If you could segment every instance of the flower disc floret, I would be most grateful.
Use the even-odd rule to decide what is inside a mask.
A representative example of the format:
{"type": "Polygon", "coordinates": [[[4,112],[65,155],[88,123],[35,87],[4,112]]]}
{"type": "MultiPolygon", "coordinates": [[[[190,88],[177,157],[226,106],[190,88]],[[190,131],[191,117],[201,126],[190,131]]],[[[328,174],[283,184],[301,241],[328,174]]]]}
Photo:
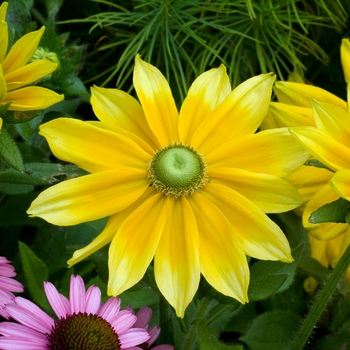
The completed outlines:
{"type": "Polygon", "coordinates": [[[148,177],[151,185],[155,187],[157,191],[171,197],[177,198],[181,196],[188,196],[197,191],[208,183],[209,178],[207,174],[207,166],[202,156],[193,148],[187,145],[180,143],[174,143],[156,151],[148,167],[148,177]]]}
{"type": "Polygon", "coordinates": [[[69,349],[104,350],[111,350],[120,349],[120,344],[116,333],[108,322],[101,317],[93,314],[82,313],[78,313],[60,319],[56,321],[52,331],[48,336],[50,343],[50,347],[52,350],[69,349]]]}

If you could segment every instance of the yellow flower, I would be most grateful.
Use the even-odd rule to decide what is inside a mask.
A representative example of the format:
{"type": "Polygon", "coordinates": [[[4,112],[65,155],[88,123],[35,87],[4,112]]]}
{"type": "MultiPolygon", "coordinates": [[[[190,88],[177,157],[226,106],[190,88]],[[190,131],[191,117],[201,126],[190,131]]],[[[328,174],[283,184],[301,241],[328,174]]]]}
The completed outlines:
{"type": "MultiPolygon", "coordinates": [[[[308,221],[310,214],[322,206],[339,198],[329,184],[334,174],[332,171],[311,166],[302,166],[293,174],[284,178],[298,189],[303,199],[303,205],[295,210],[297,214],[302,215],[303,219],[303,226],[308,230],[312,256],[326,267],[333,266],[340,256],[345,249],[344,244],[349,238],[349,224],[331,223],[312,224],[308,221]],[[329,253],[325,255],[327,251],[338,252],[338,255],[329,253]],[[324,240],[324,242],[319,242],[315,239],[324,240]]],[[[319,117],[320,109],[318,104],[314,101],[314,112],[312,106],[312,100],[315,99],[320,102],[324,102],[328,109],[334,106],[335,110],[341,110],[344,119],[349,119],[346,101],[321,88],[297,82],[294,78],[292,82],[277,82],[274,89],[279,102],[272,102],[267,115],[261,126],[261,130],[276,127],[315,126],[320,124],[319,117]]],[[[350,72],[350,43],[348,39],[343,39],[341,46],[341,59],[345,80],[348,83],[350,72]]],[[[313,278],[309,278],[305,283],[306,290],[313,291],[317,283],[313,278]]],[[[350,268],[346,276],[350,278],[350,268]]]]}
{"type": "Polygon", "coordinates": [[[53,63],[48,60],[40,60],[27,64],[37,48],[45,29],[44,26],[39,30],[27,34],[20,38],[12,47],[8,53],[8,27],[5,21],[7,6],[7,2],[3,2],[0,8],[0,107],[11,102],[8,110],[13,111],[27,111],[43,109],[63,100],[63,95],[60,95],[49,89],[37,86],[26,86],[33,83],[39,79],[51,73],[57,68],[57,64],[53,63]]]}
{"type": "Polygon", "coordinates": [[[249,270],[246,255],[259,259],[292,261],[289,244],[282,231],[265,213],[283,212],[300,205],[301,199],[296,189],[279,177],[288,176],[310,156],[291,136],[287,129],[271,130],[254,134],[267,111],[275,77],[268,73],[251,78],[232,91],[224,66],[205,72],[194,81],[178,113],[169,85],[160,71],[137,56],[134,73],[134,85],[140,102],[124,92],[116,89],[92,88],[92,107],[100,122],[87,122],[65,118],[56,119],[41,126],[39,131],[47,140],[54,154],[60,159],[77,164],[92,174],[62,182],[42,192],[27,211],[32,216],[38,216],[56,225],[72,225],[109,216],[105,230],[87,246],[75,252],[68,264],[73,265],[110,242],[108,294],[118,295],[141,280],[153,258],[156,282],[161,292],[182,318],[197,289],[201,273],[216,290],[243,303],[248,301],[249,270]]]}

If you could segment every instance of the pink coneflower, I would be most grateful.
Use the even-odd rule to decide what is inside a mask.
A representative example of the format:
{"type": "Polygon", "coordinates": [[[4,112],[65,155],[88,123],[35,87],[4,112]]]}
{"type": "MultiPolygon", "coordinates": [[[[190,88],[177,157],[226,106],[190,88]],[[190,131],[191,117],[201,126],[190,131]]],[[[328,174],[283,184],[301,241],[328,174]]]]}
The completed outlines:
{"type": "Polygon", "coordinates": [[[0,316],[1,316],[7,319],[9,318],[9,314],[5,307],[7,304],[12,303],[15,297],[11,292],[23,292],[23,287],[21,283],[11,278],[16,276],[15,268],[11,265],[11,261],[8,260],[4,257],[0,257],[0,316]]]}
{"type": "MultiPolygon", "coordinates": [[[[143,350],[174,350],[174,347],[171,345],[165,344],[152,347],[151,346],[157,339],[159,335],[161,330],[159,326],[154,325],[148,329],[148,323],[150,322],[152,315],[152,308],[145,306],[140,309],[136,314],[137,320],[133,326],[134,327],[142,328],[148,331],[149,335],[150,335],[150,339],[140,346],[143,350]]],[[[127,310],[133,311],[129,305],[127,310]]]]}
{"type": "Polygon", "coordinates": [[[50,282],[44,282],[45,293],[50,304],[58,319],[56,321],[32,302],[20,297],[16,297],[16,304],[8,305],[7,309],[11,317],[20,323],[6,322],[0,323],[0,346],[4,350],[12,350],[16,349],[31,350],[81,349],[94,350],[142,349],[138,345],[150,340],[150,336],[145,329],[132,327],[138,319],[133,313],[127,310],[120,311],[120,299],[116,297],[109,298],[105,304],[101,304],[101,291],[97,286],[90,286],[86,292],[83,279],[79,276],[72,275],[70,285],[70,295],[69,299],[59,293],[55,287],[50,282]]]}

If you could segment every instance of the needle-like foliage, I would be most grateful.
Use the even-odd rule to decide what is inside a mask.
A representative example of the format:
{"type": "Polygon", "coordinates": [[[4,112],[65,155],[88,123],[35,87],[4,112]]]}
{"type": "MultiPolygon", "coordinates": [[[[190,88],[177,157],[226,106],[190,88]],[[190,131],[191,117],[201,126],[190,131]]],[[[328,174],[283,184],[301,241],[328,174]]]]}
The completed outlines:
{"type": "Polygon", "coordinates": [[[92,31],[97,27],[105,28],[107,39],[98,44],[99,58],[94,60],[95,66],[89,67],[89,71],[96,73],[98,65],[102,62],[111,62],[110,68],[97,75],[90,76],[90,82],[103,77],[103,85],[115,80],[117,88],[121,88],[128,79],[132,71],[134,57],[139,52],[144,59],[162,69],[168,80],[178,86],[180,98],[184,97],[191,81],[202,72],[221,63],[226,64],[232,83],[236,85],[254,74],[262,72],[275,71],[281,80],[294,70],[302,72],[306,69],[300,59],[305,55],[315,55],[320,61],[327,62],[327,56],[317,41],[318,32],[322,26],[339,30],[345,25],[347,17],[340,0],[316,0],[311,3],[306,0],[223,0],[219,1],[183,0],[148,0],[118,1],[92,0],[108,7],[109,11],[96,14],[81,20],[74,20],[74,22],[93,22],[92,31]]]}

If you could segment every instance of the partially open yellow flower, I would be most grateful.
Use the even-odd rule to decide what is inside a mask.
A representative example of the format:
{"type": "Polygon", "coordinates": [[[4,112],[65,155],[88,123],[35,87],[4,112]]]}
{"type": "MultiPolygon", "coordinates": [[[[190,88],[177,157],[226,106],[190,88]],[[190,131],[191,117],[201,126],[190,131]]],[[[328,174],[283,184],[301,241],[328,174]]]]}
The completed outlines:
{"type": "MultiPolygon", "coordinates": [[[[332,135],[336,138],[340,138],[345,142],[345,130],[349,126],[350,118],[346,101],[325,90],[318,87],[293,81],[275,83],[274,90],[279,102],[272,102],[267,115],[261,126],[262,129],[269,129],[275,127],[286,127],[307,126],[311,128],[304,129],[306,134],[316,126],[325,131],[328,127],[333,129],[332,135]],[[338,113],[340,119],[335,123],[338,113]],[[322,118],[327,125],[323,124],[322,118]]],[[[335,168],[330,167],[333,171],[311,166],[303,166],[285,179],[299,189],[303,199],[303,205],[295,210],[303,219],[303,225],[309,233],[312,256],[327,267],[336,262],[335,256],[325,252],[338,252],[337,259],[344,250],[343,246],[350,237],[348,224],[334,223],[310,223],[308,219],[312,213],[324,205],[338,199],[340,195],[334,192],[329,183],[334,174],[335,168]],[[317,242],[316,238],[325,241],[317,242]]],[[[344,72],[345,81],[349,82],[350,70],[350,43],[348,39],[343,39],[340,50],[342,67],[344,72]]],[[[313,290],[317,284],[315,280],[311,278],[306,281],[305,287],[309,291],[313,290]]],[[[326,145],[327,140],[321,141],[322,137],[318,137],[319,145],[326,145]]],[[[311,154],[316,158],[316,153],[309,150],[311,154]]],[[[350,277],[350,268],[347,273],[347,277],[350,277]]],[[[348,97],[350,90],[348,86],[348,97]]]]}
{"type": "Polygon", "coordinates": [[[166,80],[159,70],[137,56],[134,73],[134,86],[141,104],[123,91],[96,87],[92,88],[92,105],[99,122],[84,122],[79,120],[60,118],[40,126],[40,132],[47,140],[53,152],[58,158],[77,164],[92,174],[59,183],[41,193],[28,210],[30,216],[38,216],[56,225],[72,225],[112,215],[103,232],[86,247],[76,251],[68,263],[73,265],[110,242],[108,294],[118,295],[141,280],[153,258],[156,282],[161,292],[181,317],[197,291],[201,273],[216,290],[243,303],[248,301],[249,270],[246,255],[259,259],[292,261],[289,244],[281,229],[265,214],[287,211],[300,205],[301,199],[296,189],[279,177],[288,176],[310,156],[285,129],[274,130],[255,133],[267,111],[275,77],[271,74],[264,74],[251,78],[232,91],[224,66],[204,72],[193,83],[179,113],[166,80]]]}
{"type": "Polygon", "coordinates": [[[33,83],[39,79],[51,73],[57,68],[57,64],[53,63],[48,60],[40,60],[27,64],[37,48],[45,29],[43,26],[40,30],[26,34],[22,37],[13,45],[8,53],[8,27],[5,21],[7,6],[7,1],[0,6],[0,106],[11,103],[8,109],[10,111],[27,111],[43,109],[63,100],[63,95],[60,95],[49,89],[37,86],[26,86],[33,83]]]}

